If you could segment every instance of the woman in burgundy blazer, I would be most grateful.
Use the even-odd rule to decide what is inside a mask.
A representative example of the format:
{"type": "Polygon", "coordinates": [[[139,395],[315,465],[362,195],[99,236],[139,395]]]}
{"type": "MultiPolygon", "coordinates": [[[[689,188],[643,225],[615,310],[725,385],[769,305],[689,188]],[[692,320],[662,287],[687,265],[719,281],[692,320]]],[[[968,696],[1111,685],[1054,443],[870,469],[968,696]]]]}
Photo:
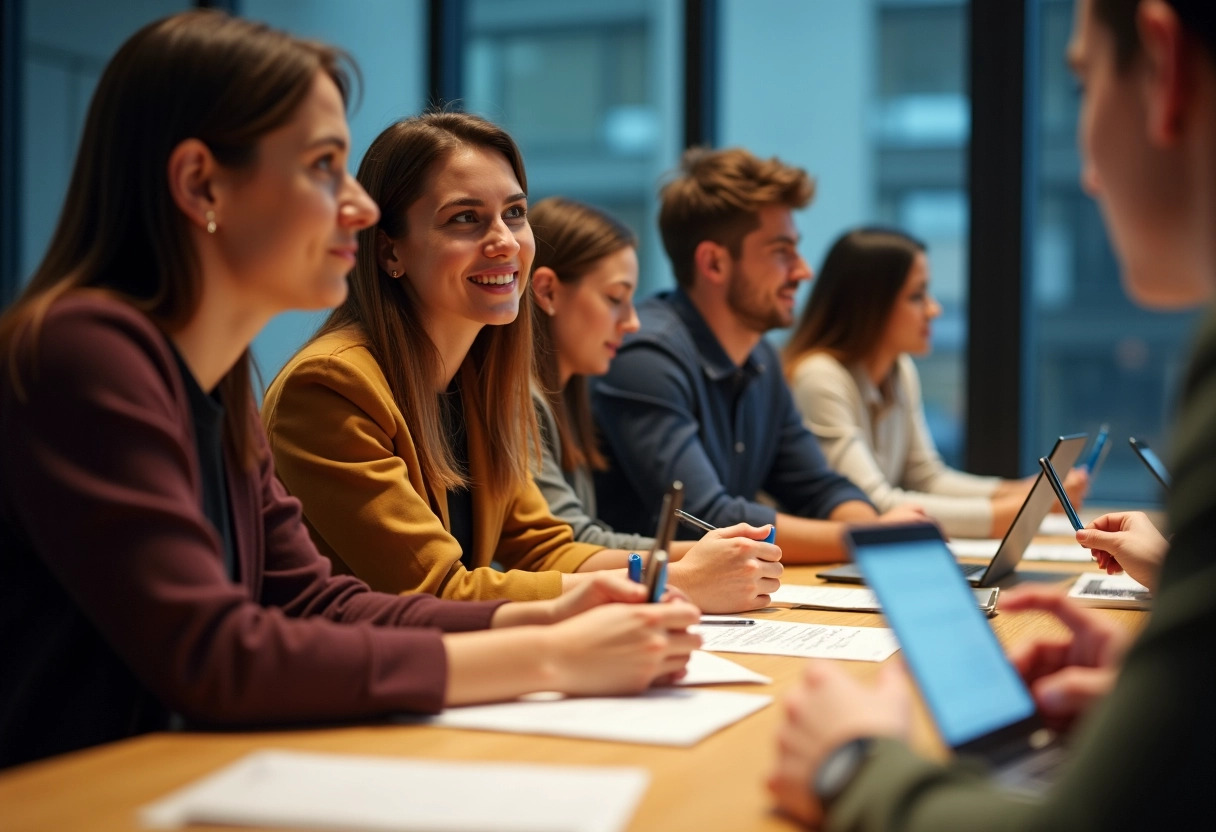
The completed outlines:
{"type": "Polygon", "coordinates": [[[698,615],[688,603],[638,604],[642,588],[609,576],[552,601],[513,604],[444,602],[429,596],[383,596],[350,577],[333,577],[301,523],[299,507],[275,479],[250,384],[248,345],[270,317],[287,309],[332,307],[344,299],[358,230],[374,223],[379,211],[347,171],[345,55],[217,12],[196,11],[152,23],[130,38],[106,68],[92,102],[62,216],[44,260],[24,293],[0,320],[0,759],[3,766],[169,726],[177,715],[191,722],[232,726],[369,716],[505,698],[544,688],[576,693],[633,691],[680,672],[697,639],[684,630],[698,615]]]}

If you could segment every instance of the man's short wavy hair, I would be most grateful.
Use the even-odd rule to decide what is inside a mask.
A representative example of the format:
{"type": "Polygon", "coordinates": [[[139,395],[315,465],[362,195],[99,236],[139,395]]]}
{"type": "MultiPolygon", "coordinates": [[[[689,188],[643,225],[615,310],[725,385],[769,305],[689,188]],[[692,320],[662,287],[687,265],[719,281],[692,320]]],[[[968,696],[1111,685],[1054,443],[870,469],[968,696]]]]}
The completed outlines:
{"type": "Polygon", "coordinates": [[[678,285],[690,288],[695,278],[694,253],[701,241],[712,241],[727,248],[733,257],[739,256],[743,238],[758,227],[760,209],[772,205],[784,206],[794,210],[806,207],[814,194],[814,182],[804,169],[788,165],[775,158],[761,159],[742,148],[721,149],[693,148],[685,152],[675,176],[660,190],[660,233],[678,285]]]}

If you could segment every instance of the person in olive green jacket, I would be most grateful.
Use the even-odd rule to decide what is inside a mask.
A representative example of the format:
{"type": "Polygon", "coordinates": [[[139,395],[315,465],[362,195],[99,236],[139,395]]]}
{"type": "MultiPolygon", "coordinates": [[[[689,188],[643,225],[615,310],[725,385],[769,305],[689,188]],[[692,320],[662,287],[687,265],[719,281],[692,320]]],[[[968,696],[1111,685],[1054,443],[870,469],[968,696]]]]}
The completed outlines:
{"type": "MultiPolygon", "coordinates": [[[[1147,552],[1147,562],[1122,564],[1157,581],[1152,619],[1133,644],[1110,622],[1041,587],[1010,594],[1002,610],[1042,610],[1058,615],[1067,635],[1020,645],[1010,656],[1028,684],[1042,714],[1057,726],[1075,724],[1067,769],[1042,799],[1031,800],[1000,791],[973,766],[932,764],[908,750],[910,691],[901,672],[889,668],[875,688],[864,687],[833,665],[813,663],[787,700],[776,768],[768,781],[780,808],[806,825],[836,830],[1049,829],[1181,829],[1205,823],[1216,768],[1216,665],[1209,659],[1216,630],[1216,319],[1213,314],[1199,335],[1183,388],[1179,420],[1173,434],[1175,483],[1167,503],[1172,540],[1156,577],[1156,530],[1137,523],[1103,525],[1118,541],[1100,540],[1106,559],[1147,552]],[[842,749],[861,737],[873,739],[837,783],[826,806],[813,785],[820,770],[846,763],[842,749]]],[[[1080,0],[1068,58],[1085,91],[1078,132],[1085,161],[1083,183],[1102,205],[1122,265],[1125,286],[1132,298],[1149,307],[1175,308],[1208,299],[1216,287],[1216,5],[1209,0],[1080,0]]],[[[1093,530],[1081,530],[1077,540],[1093,541],[1093,530]]]]}

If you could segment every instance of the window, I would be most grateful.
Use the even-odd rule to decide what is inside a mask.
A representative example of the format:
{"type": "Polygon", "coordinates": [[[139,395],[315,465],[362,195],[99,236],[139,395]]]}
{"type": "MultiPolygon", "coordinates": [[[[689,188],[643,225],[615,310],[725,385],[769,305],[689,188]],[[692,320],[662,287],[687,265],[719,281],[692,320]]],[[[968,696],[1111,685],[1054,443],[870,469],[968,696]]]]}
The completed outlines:
{"type": "Polygon", "coordinates": [[[20,278],[24,283],[41,261],[60,214],[91,96],[106,64],[120,45],[142,25],[191,7],[189,0],[129,0],[117,3],[98,3],[91,0],[41,0],[24,3],[23,9],[21,147],[20,278]]]}
{"type": "Polygon", "coordinates": [[[928,243],[933,292],[944,308],[935,326],[933,354],[918,361],[930,426],[943,457],[952,465],[962,462],[964,394],[963,362],[966,346],[968,205],[965,169],[970,116],[966,91],[966,6],[965,2],[869,0],[845,3],[822,0],[721,0],[719,145],[742,145],[762,156],[774,155],[805,168],[818,180],[815,201],[798,219],[806,259],[817,269],[832,241],[848,227],[875,223],[898,226],[928,243]]]}
{"type": "Polygon", "coordinates": [[[463,107],[506,128],[520,145],[527,167],[531,202],[554,194],[585,201],[609,211],[638,232],[641,296],[673,284],[657,232],[657,186],[661,175],[675,165],[679,155],[680,117],[681,16],[679,0],[622,0],[609,4],[570,3],[565,0],[519,0],[508,5],[495,0],[466,0],[463,64],[463,107]]]}
{"type": "MultiPolygon", "coordinates": [[[[362,0],[358,3],[336,3],[331,0],[241,0],[242,16],[264,22],[298,36],[318,38],[346,50],[356,60],[364,83],[348,114],[352,137],[350,168],[354,174],[370,142],[386,127],[400,119],[421,112],[425,103],[426,30],[426,5],[424,0],[362,0]]],[[[294,311],[281,314],[271,321],[254,340],[253,351],[265,383],[269,383],[288,359],[323,322],[329,310],[313,312],[294,311]]]]}

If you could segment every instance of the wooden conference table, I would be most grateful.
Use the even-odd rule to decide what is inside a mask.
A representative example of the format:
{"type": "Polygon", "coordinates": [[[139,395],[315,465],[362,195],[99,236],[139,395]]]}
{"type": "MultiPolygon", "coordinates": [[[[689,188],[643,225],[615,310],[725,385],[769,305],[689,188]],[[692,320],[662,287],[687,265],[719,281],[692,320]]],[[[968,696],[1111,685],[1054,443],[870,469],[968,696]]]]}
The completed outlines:
{"type": "MultiPolygon", "coordinates": [[[[0,828],[6,832],[34,830],[137,830],[136,809],[257,749],[269,748],[468,761],[509,761],[562,765],[644,766],[651,772],[651,783],[628,829],[635,831],[712,830],[793,830],[795,825],[774,814],[763,783],[772,766],[782,695],[797,678],[805,660],[778,656],[722,654],[773,679],[772,685],[725,686],[721,689],[773,695],[775,703],[688,749],[414,726],[371,724],[286,731],[227,733],[156,733],[0,772],[0,828]]],[[[1063,628],[1045,614],[999,614],[991,620],[998,637],[1006,645],[1063,628]]],[[[782,608],[755,614],[780,620],[852,626],[884,626],[880,615],[782,608]]],[[[1002,587],[1028,582],[1049,582],[1064,586],[1080,571],[1093,569],[1081,563],[1023,562],[1017,574],[1004,579],[1002,587]]],[[[913,744],[926,754],[944,753],[926,713],[918,706],[913,744]]],[[[784,581],[796,584],[818,584],[817,567],[788,567],[784,581]]],[[[1134,631],[1144,624],[1145,612],[1102,610],[1134,631]]],[[[880,665],[872,662],[842,662],[848,671],[863,679],[873,679],[880,665]]]]}

